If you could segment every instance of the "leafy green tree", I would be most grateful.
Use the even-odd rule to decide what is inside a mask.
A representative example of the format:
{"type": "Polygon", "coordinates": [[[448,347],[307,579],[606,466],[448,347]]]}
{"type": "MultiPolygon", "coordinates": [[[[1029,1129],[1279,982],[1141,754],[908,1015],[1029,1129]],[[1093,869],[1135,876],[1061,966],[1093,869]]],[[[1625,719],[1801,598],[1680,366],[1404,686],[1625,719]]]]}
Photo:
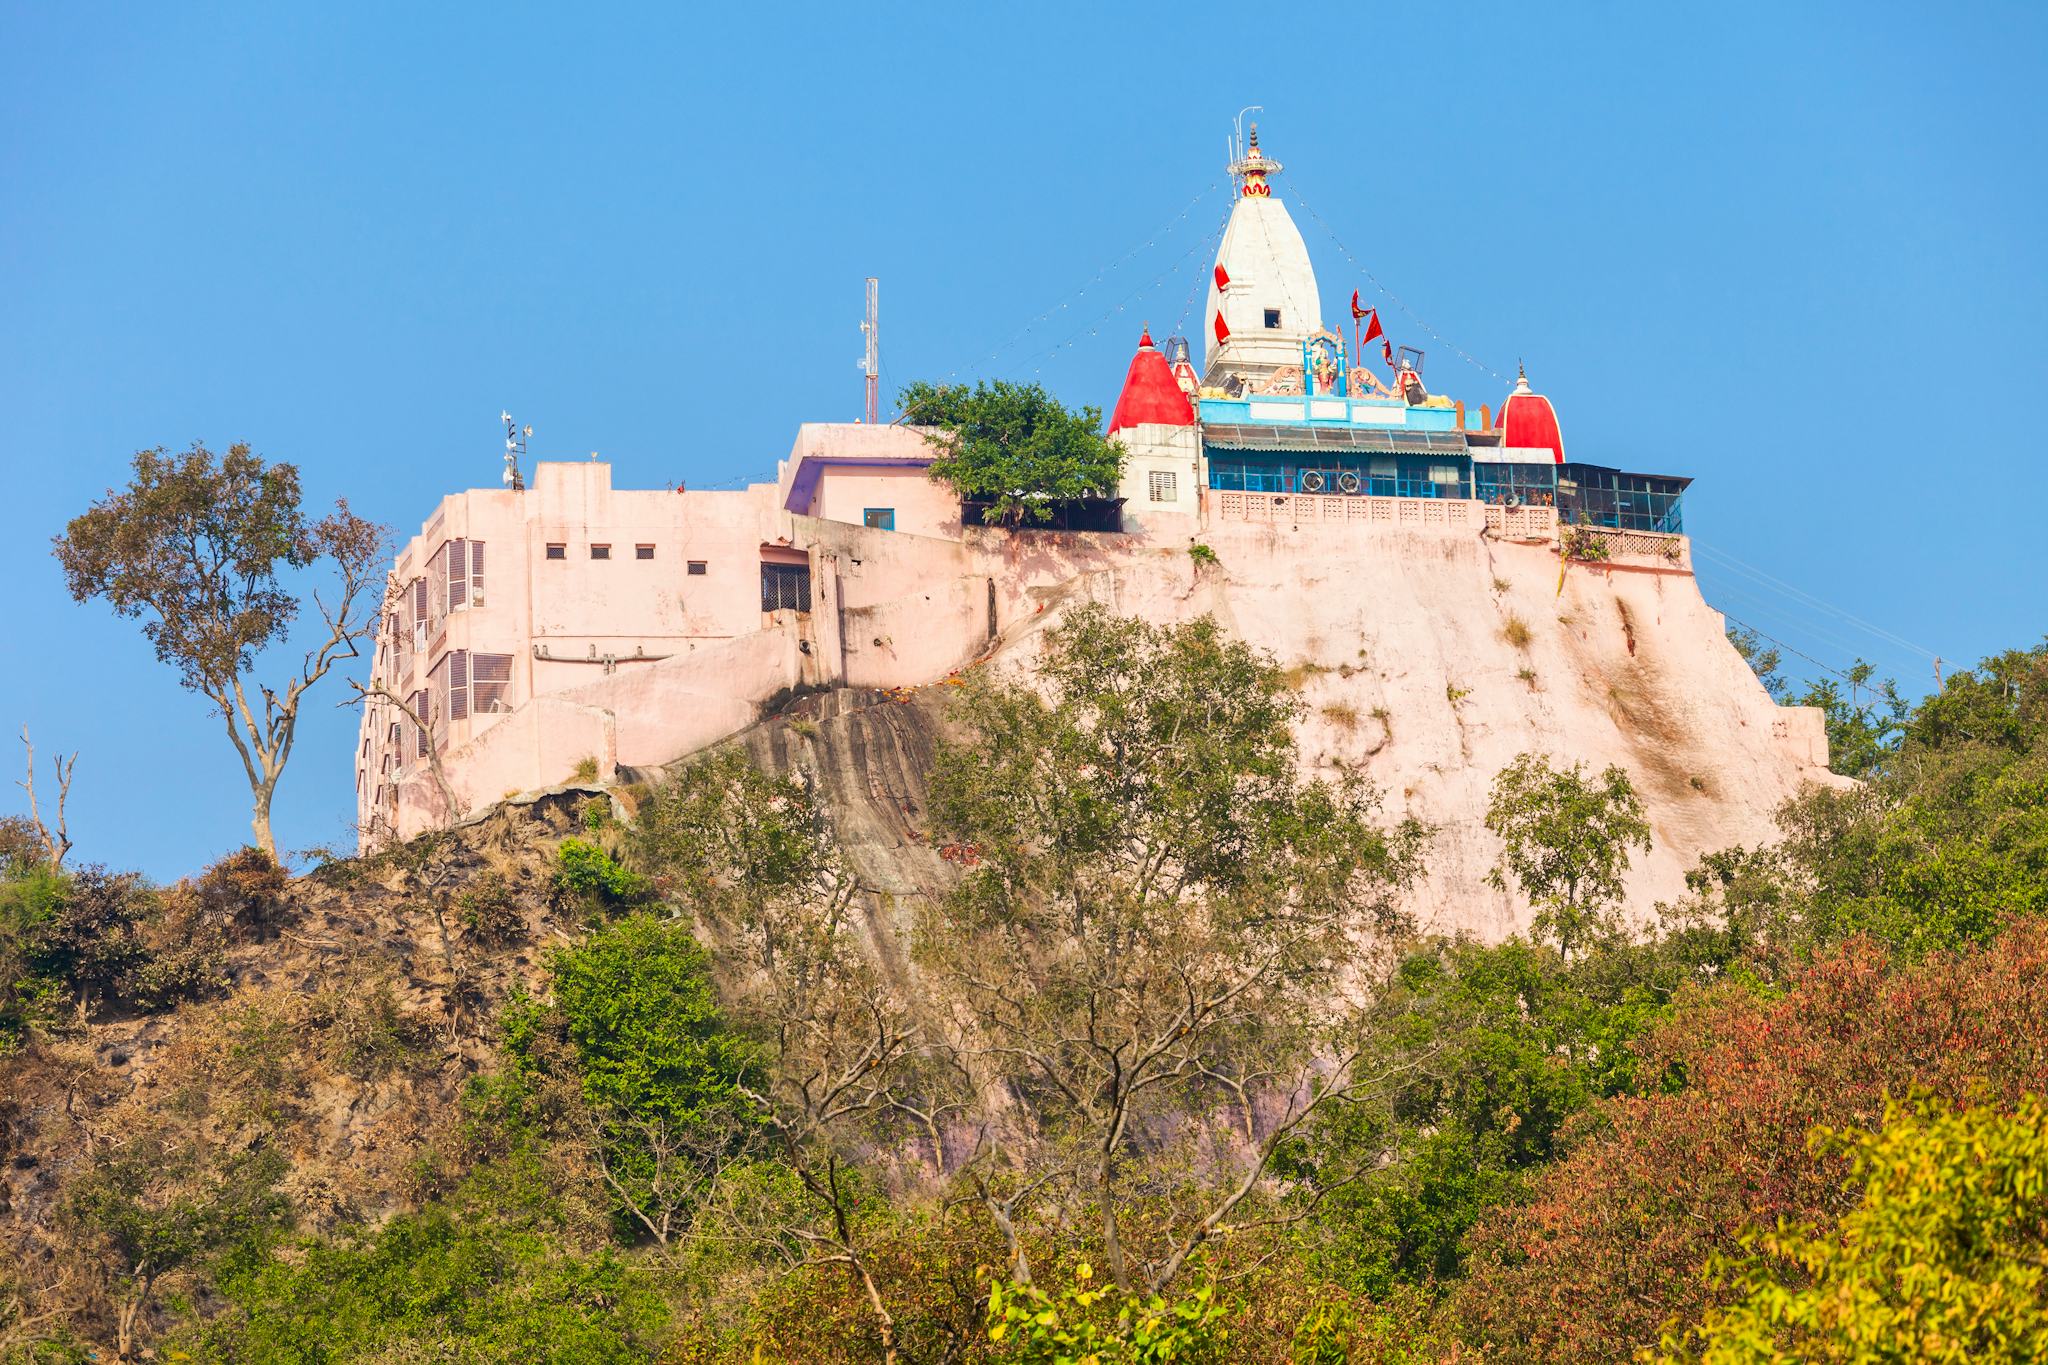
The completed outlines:
{"type": "Polygon", "coordinates": [[[116,1348],[119,1359],[129,1359],[163,1277],[266,1235],[289,1218],[289,1204],[275,1187],[289,1165],[281,1154],[266,1145],[225,1152],[193,1139],[173,1140],[158,1132],[135,1137],[100,1161],[67,1201],[65,1213],[71,1225],[86,1237],[98,1240],[110,1255],[117,1272],[116,1348]]]}
{"type": "Polygon", "coordinates": [[[304,697],[335,667],[359,653],[359,641],[375,626],[379,569],[386,538],[382,529],[352,514],[343,500],[325,517],[310,521],[302,510],[299,471],[289,463],[268,464],[241,442],[219,457],[198,443],[180,455],[158,448],[136,453],[130,485],[110,492],[71,522],[53,546],[75,600],[104,599],[119,617],[138,618],[159,659],[176,670],[183,685],[211,702],[243,764],[252,795],[254,842],[276,861],[270,817],[274,794],[292,750],[304,697]],[[326,565],[333,576],[331,592],[308,594],[323,621],[314,647],[280,689],[258,683],[252,673],[263,651],[286,640],[303,604],[280,575],[326,565]]]}
{"type": "Polygon", "coordinates": [[[1729,642],[1748,665],[1774,701],[1784,702],[1791,687],[1780,672],[1782,658],[1780,650],[1750,628],[1730,624],[1725,630],[1729,642]]]}
{"type": "Polygon", "coordinates": [[[1113,495],[1120,481],[1125,454],[1121,444],[1100,435],[1101,411],[1093,406],[1070,412],[1039,386],[997,380],[968,387],[920,382],[907,387],[898,400],[906,423],[937,429],[926,438],[939,453],[929,469],[930,478],[950,484],[963,498],[990,504],[984,515],[989,522],[1012,526],[1050,520],[1055,502],[1113,495]]]}
{"type": "Polygon", "coordinates": [[[1780,1227],[1744,1238],[1747,1256],[1714,1258],[1709,1271],[1741,1296],[1729,1306],[1711,1309],[1694,1329],[1666,1331],[1659,1365],[1774,1365],[1778,1362],[1917,1362],[2036,1361],[2048,1357],[2048,1106],[2028,1095],[2011,1115],[1985,1105],[1958,1110],[1924,1096],[1910,1103],[1889,1102],[1878,1130],[1815,1128],[1809,1139],[1815,1155],[1847,1157],[1849,1186],[1861,1185],[1860,1202],[1834,1226],[1780,1227]]]}
{"type": "Polygon", "coordinates": [[[573,1055],[582,1096],[596,1120],[595,1154],[603,1177],[626,1217],[665,1250],[672,1247],[720,1166],[740,1150],[755,1121],[745,1090],[757,1082],[757,1049],[728,1028],[710,979],[709,959],[685,923],[641,913],[602,927],[582,944],[557,951],[551,961],[554,1008],[573,1055]]]}
{"type": "Polygon", "coordinates": [[[1013,1279],[1028,1280],[1020,1210],[1051,1209],[1068,1224],[1093,1223],[1107,1273],[1120,1292],[1160,1293],[1272,1178],[1277,1155],[1320,1107],[1374,1091],[1396,1058],[1364,1055],[1347,1031],[1352,1015],[1330,985],[1365,967],[1387,935],[1404,927],[1396,903],[1423,843],[1419,826],[1380,827],[1373,792],[1354,778],[1333,784],[1301,779],[1291,727],[1299,704],[1274,661],[1225,636],[1212,619],[1164,628],[1087,606],[1048,632],[1035,687],[976,676],[960,706],[973,740],[941,749],[930,800],[939,828],[979,858],[956,892],[920,922],[918,959],[928,979],[954,988],[934,1046],[972,1081],[961,1100],[980,1137],[962,1176],[1010,1241],[1013,1279]],[[1172,1177],[1169,1163],[1147,1159],[1140,1133],[1192,1135],[1220,1122],[1205,1160],[1172,1177]],[[1156,1219],[1150,1194],[1178,1178],[1177,1196],[1156,1219]],[[1144,1246],[1126,1246],[1126,1222],[1145,1224],[1144,1246]],[[1033,1115],[1028,1132],[1016,1120],[1015,1099],[1033,1115]]]}
{"type": "Polygon", "coordinates": [[[1891,679],[1873,683],[1875,666],[1859,659],[1842,679],[1823,678],[1812,683],[1790,703],[1822,709],[1830,751],[1830,770],[1846,776],[1861,777],[1878,768],[1893,751],[1903,728],[1908,706],[1891,679]]]}
{"type": "Polygon", "coordinates": [[[1612,765],[1589,781],[1581,763],[1560,771],[1544,755],[1522,754],[1496,776],[1484,824],[1504,842],[1503,853],[1488,878],[1496,888],[1507,890],[1510,876],[1536,907],[1532,933],[1555,943],[1567,958],[1582,952],[1595,938],[1616,932],[1613,915],[1620,902],[1631,847],[1648,849],[1651,830],[1626,772],[1612,765]]]}
{"type": "Polygon", "coordinates": [[[1582,1120],[1570,1150],[1531,1179],[1525,1196],[1488,1211],[1469,1236],[1466,1274],[1451,1299],[1471,1343],[1499,1362],[1620,1362],[1656,1340],[1667,1322],[1693,1323],[1734,1296],[1697,1273],[1712,1256],[1739,1257],[1743,1229],[1833,1225],[1856,1205],[1843,1155],[1806,1146],[1813,1127],[1871,1129],[1882,1122],[1886,1097],[1922,1090],[1952,1103],[1987,1103],[2009,1113],[2039,1088],[2048,1047],[2048,924],[2016,921],[1990,944],[1912,963],[1891,957],[1866,938],[1826,953],[1801,971],[1790,991],[1760,993],[1734,982],[1678,998],[1674,1011],[1635,1042],[1637,1075],[1660,1083],[1602,1103],[1582,1120]]]}

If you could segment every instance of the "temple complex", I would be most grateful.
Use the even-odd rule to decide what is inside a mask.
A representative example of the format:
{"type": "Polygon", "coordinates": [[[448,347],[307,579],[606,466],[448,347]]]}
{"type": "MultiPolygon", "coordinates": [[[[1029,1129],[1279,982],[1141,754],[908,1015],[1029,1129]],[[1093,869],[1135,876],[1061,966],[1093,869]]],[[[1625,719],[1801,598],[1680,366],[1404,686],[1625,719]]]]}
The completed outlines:
{"type": "MultiPolygon", "coordinates": [[[[1106,426],[1127,453],[1121,486],[1049,529],[985,527],[975,506],[929,477],[933,433],[900,425],[802,424],[774,481],[732,491],[614,489],[604,462],[542,463],[512,487],[450,494],[395,559],[356,762],[359,826],[365,847],[450,822],[514,794],[655,768],[740,731],[804,691],[837,687],[918,688],[982,660],[1026,659],[1034,633],[1066,603],[1088,599],[1165,621],[1210,612],[1253,643],[1346,681],[1312,684],[1304,740],[1325,760],[1365,768],[1408,810],[1439,821],[1473,819],[1490,774],[1522,748],[1656,767],[1672,851],[1646,860],[1651,891],[1675,885],[1694,850],[1755,836],[1742,821],[1825,774],[1826,745],[1816,713],[1774,706],[1727,643],[1692,579],[1681,506],[1690,479],[1590,461],[1567,449],[1557,408],[1523,376],[1476,408],[1428,387],[1422,351],[1394,345],[1354,292],[1346,330],[1325,324],[1316,273],[1254,129],[1232,171],[1236,192],[1209,282],[1199,362],[1187,338],[1140,335],[1106,426]],[[1508,616],[1539,638],[1510,650],[1495,637],[1508,616]],[[1356,718],[1371,714],[1384,732],[1374,747],[1356,718]]],[[[1489,898],[1478,854],[1439,875],[1443,897],[1489,898]]]]}

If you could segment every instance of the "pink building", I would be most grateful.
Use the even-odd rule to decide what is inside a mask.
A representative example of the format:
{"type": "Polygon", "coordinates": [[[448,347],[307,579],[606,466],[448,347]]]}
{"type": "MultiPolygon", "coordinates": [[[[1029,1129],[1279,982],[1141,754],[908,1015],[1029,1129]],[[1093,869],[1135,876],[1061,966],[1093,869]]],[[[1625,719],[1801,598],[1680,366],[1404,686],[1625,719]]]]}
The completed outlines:
{"type": "Polygon", "coordinates": [[[744,724],[760,701],[798,687],[840,682],[844,668],[824,662],[814,624],[813,524],[825,518],[900,539],[960,535],[960,506],[924,476],[932,453],[919,432],[899,427],[805,425],[777,483],[730,491],[616,490],[606,463],[541,463],[526,489],[472,490],[448,496],[396,560],[372,669],[377,698],[365,710],[357,762],[359,821],[365,842],[411,834],[451,817],[428,756],[436,754],[463,810],[568,779],[589,761],[607,779],[619,764],[656,763],[744,724]]]}

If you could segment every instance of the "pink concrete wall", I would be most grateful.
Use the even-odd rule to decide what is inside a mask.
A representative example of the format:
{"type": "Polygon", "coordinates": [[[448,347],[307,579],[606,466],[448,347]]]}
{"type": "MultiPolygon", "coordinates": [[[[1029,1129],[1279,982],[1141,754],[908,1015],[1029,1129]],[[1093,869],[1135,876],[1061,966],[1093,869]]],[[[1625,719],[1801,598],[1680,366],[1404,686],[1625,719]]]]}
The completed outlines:
{"type": "Polygon", "coordinates": [[[917,535],[957,537],[961,528],[960,500],[948,489],[932,481],[923,469],[827,469],[820,478],[818,496],[813,503],[812,516],[859,526],[864,524],[864,512],[870,508],[894,508],[895,514],[894,530],[917,535]]]}

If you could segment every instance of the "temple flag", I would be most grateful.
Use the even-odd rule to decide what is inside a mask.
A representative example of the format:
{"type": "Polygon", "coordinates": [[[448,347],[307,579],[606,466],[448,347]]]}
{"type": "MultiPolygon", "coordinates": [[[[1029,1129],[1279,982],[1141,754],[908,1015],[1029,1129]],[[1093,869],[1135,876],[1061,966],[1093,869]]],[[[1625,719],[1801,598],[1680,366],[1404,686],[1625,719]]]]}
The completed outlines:
{"type": "Polygon", "coordinates": [[[1220,310],[1215,316],[1214,329],[1216,340],[1219,345],[1228,339],[1230,332],[1220,310]]]}
{"type": "Polygon", "coordinates": [[[1351,301],[1351,312],[1355,323],[1360,322],[1366,317],[1368,310],[1362,307],[1360,301],[1360,293],[1359,289],[1354,289],[1351,301]]]}
{"type": "Polygon", "coordinates": [[[1382,340],[1384,360],[1387,365],[1392,366],[1394,362],[1394,353],[1390,340],[1383,337],[1382,340]]]}
{"type": "Polygon", "coordinates": [[[1214,278],[1216,286],[1219,290],[1226,290],[1229,285],[1229,278],[1223,265],[1219,261],[1214,268],[1214,278]]]}
{"type": "Polygon", "coordinates": [[[1369,312],[1370,321],[1364,332],[1360,343],[1361,345],[1374,339],[1384,337],[1384,332],[1376,308],[1369,312]]]}

